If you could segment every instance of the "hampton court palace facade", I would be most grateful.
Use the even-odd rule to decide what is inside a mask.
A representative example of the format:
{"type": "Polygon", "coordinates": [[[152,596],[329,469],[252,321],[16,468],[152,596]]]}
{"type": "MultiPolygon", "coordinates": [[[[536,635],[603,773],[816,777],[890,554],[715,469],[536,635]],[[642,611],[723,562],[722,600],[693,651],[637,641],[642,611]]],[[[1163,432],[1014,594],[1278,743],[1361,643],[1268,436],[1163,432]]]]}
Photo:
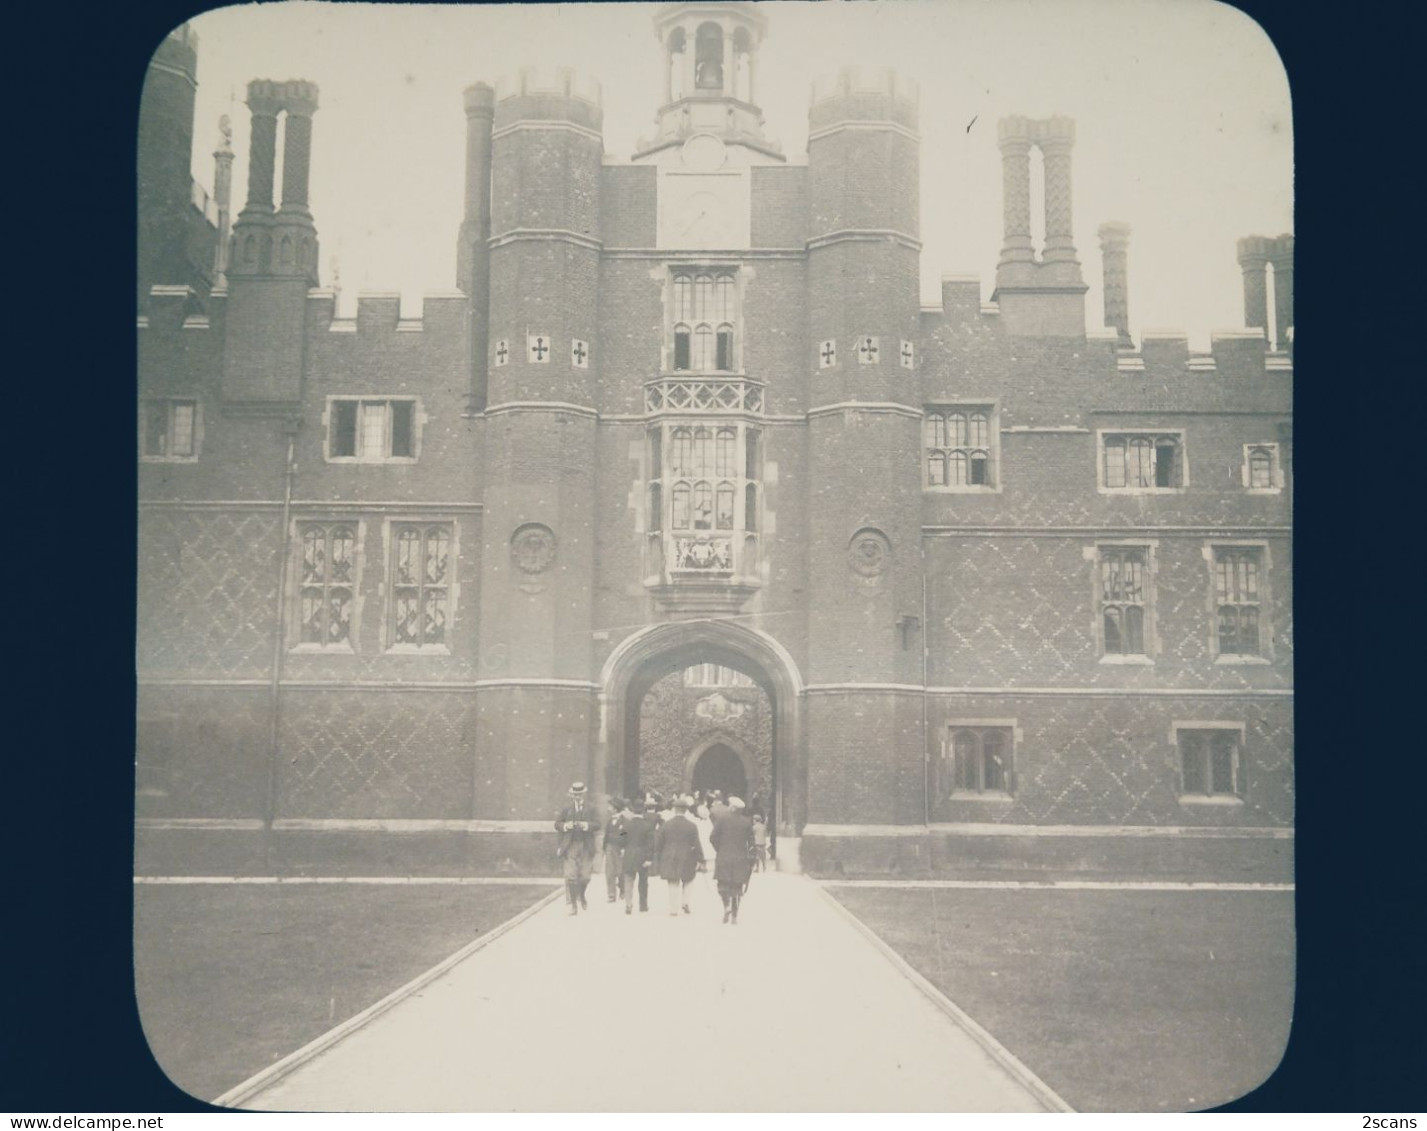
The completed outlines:
{"type": "Polygon", "coordinates": [[[653,10],[666,84],[653,135],[627,160],[605,156],[599,87],[567,70],[466,89],[466,194],[454,290],[426,296],[420,319],[403,318],[397,294],[362,294],[348,319],[318,277],[320,224],[308,204],[309,155],[321,142],[318,88],[303,81],[250,83],[251,145],[246,204],[231,215],[232,147],[220,145],[211,195],[190,178],[198,42],[187,27],[170,34],[149,65],[139,132],[137,778],[140,867],[206,866],[221,860],[519,871],[550,867],[549,821],[571,779],[588,779],[602,795],[716,785],[750,794],[773,819],[782,866],[848,872],[1054,865],[1137,870],[1226,874],[1287,868],[1293,819],[1291,552],[1292,236],[1240,240],[1246,328],[1216,334],[1206,354],[1175,333],[1129,338],[1125,224],[1100,226],[1106,326],[1087,330],[1082,265],[1071,235],[1071,120],[1000,120],[1005,236],[988,302],[977,277],[944,276],[939,305],[919,301],[918,96],[898,75],[845,73],[812,91],[806,159],[787,159],[755,104],[763,11],[743,3],[692,3],[653,10]],[[1044,245],[1031,240],[1031,149],[1044,172],[1044,245]]]}

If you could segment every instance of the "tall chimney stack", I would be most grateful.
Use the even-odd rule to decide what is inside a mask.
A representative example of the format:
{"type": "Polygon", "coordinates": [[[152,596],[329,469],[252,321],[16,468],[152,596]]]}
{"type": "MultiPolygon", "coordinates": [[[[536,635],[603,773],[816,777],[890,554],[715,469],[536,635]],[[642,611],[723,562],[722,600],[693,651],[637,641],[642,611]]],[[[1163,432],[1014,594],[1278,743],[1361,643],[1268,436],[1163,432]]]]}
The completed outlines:
{"type": "Polygon", "coordinates": [[[1244,299],[1244,323],[1246,328],[1262,328],[1266,337],[1268,332],[1266,270],[1271,245],[1271,241],[1262,236],[1249,236],[1238,241],[1238,262],[1243,273],[1244,299]]]}
{"type": "Polygon", "coordinates": [[[1132,348],[1133,343],[1128,330],[1128,297],[1127,252],[1131,227],[1125,222],[1112,221],[1101,224],[1098,231],[1102,254],[1104,325],[1117,330],[1121,348],[1132,348]]]}
{"type": "Polygon", "coordinates": [[[1268,260],[1273,265],[1275,297],[1275,348],[1280,351],[1288,351],[1289,331],[1293,325],[1293,277],[1294,237],[1290,234],[1283,234],[1272,241],[1268,260]]]}
{"type": "Polygon", "coordinates": [[[220,116],[219,125],[221,140],[218,148],[213,154],[215,162],[214,181],[214,199],[218,216],[218,237],[215,251],[214,274],[214,286],[219,287],[225,286],[231,234],[231,201],[232,169],[235,156],[232,147],[232,126],[228,114],[220,116]]]}
{"type": "Polygon", "coordinates": [[[465,410],[469,415],[483,410],[486,402],[490,298],[490,256],[488,243],[491,229],[491,178],[494,89],[486,83],[475,83],[464,91],[464,100],[467,119],[465,205],[458,237],[457,260],[457,285],[469,299],[469,363],[470,371],[465,410]]]}

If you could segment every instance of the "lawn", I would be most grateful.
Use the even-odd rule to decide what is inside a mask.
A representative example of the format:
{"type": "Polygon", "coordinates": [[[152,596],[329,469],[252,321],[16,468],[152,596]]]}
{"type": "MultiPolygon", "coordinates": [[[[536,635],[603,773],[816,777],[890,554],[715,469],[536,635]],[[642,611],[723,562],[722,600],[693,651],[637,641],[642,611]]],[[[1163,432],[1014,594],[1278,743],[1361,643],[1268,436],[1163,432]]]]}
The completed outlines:
{"type": "Polygon", "coordinates": [[[179,1088],[207,1102],[377,1001],[550,892],[550,885],[332,885],[136,885],[135,890],[135,987],[144,1032],[156,1061],[179,1088]]]}
{"type": "Polygon", "coordinates": [[[1273,1072],[1286,1046],[1293,1008],[1294,976],[1293,897],[1291,893],[832,888],[827,890],[1076,1109],[1089,1112],[1182,1111],[1216,1107],[1252,1090],[1273,1072]]]}

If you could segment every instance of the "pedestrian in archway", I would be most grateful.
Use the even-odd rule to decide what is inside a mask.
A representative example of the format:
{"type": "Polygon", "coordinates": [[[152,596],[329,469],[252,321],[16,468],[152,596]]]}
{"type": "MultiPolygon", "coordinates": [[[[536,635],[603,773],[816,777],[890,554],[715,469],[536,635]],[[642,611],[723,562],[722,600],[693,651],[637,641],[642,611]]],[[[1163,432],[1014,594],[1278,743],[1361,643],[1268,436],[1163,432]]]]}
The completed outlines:
{"type": "Polygon", "coordinates": [[[754,841],[754,871],[762,872],[766,869],[768,857],[768,830],[762,813],[755,811],[751,817],[754,841]]]}
{"type": "Polygon", "coordinates": [[[625,822],[624,835],[622,884],[624,891],[625,911],[627,915],[632,914],[635,891],[637,885],[640,912],[648,912],[648,889],[650,866],[654,856],[655,841],[659,824],[656,801],[651,797],[644,802],[643,812],[637,815],[631,814],[625,822]]]}
{"type": "Polygon", "coordinates": [[[563,863],[563,872],[570,915],[576,915],[581,908],[587,909],[585,891],[590,879],[600,823],[588,798],[588,790],[584,782],[574,782],[569,791],[569,801],[556,818],[555,829],[560,834],[557,854],[563,863]]]}
{"type": "Polygon", "coordinates": [[[738,797],[729,797],[729,814],[713,826],[712,839],[716,852],[715,879],[724,907],[723,923],[737,925],[740,901],[750,877],[754,846],[753,822],[744,814],[744,803],[738,797]]]}
{"type": "Polygon", "coordinates": [[[730,806],[724,799],[721,790],[713,790],[710,795],[711,799],[709,809],[710,818],[715,825],[719,822],[730,812],[730,806]]]}
{"type": "Polygon", "coordinates": [[[713,861],[715,853],[711,837],[714,824],[710,816],[709,806],[701,802],[691,805],[688,816],[698,830],[701,853],[705,864],[700,866],[699,871],[704,874],[700,889],[705,890],[709,883],[707,875],[707,863],[713,861]]]}
{"type": "Polygon", "coordinates": [[[687,817],[688,801],[683,797],[678,797],[673,801],[674,815],[662,824],[656,832],[654,855],[659,874],[667,883],[669,895],[669,914],[676,917],[682,908],[683,914],[691,914],[689,903],[689,889],[700,864],[704,861],[697,828],[687,817]]]}
{"type": "Polygon", "coordinates": [[[602,864],[607,890],[607,902],[614,903],[621,893],[623,879],[622,860],[626,820],[633,815],[627,802],[620,798],[611,798],[611,817],[606,825],[602,840],[603,858],[602,864]]]}

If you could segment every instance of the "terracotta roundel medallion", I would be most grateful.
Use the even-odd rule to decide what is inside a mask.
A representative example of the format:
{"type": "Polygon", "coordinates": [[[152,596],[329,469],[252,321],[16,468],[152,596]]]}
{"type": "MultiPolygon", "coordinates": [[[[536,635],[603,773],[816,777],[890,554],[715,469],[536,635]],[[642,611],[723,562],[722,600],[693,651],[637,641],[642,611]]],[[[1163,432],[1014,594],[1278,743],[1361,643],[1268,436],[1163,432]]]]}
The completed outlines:
{"type": "Polygon", "coordinates": [[[511,538],[511,556],[513,564],[525,575],[534,576],[546,572],[554,560],[556,544],[555,536],[548,527],[537,523],[528,523],[518,528],[511,538]]]}
{"type": "Polygon", "coordinates": [[[848,558],[850,567],[857,576],[869,579],[879,577],[885,570],[890,558],[890,545],[885,535],[879,530],[866,528],[854,535],[849,545],[848,558]]]}

